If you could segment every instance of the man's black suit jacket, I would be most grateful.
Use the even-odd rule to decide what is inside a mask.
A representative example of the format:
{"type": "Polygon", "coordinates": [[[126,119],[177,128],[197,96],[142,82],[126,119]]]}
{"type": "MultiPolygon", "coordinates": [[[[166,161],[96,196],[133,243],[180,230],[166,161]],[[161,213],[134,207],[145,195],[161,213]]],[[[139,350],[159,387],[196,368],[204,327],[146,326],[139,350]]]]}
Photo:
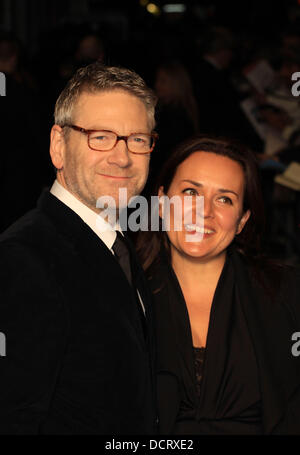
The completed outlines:
{"type": "Polygon", "coordinates": [[[146,308],[147,334],[145,338],[136,300],[122,270],[113,255],[95,233],[70,209],[47,191],[41,196],[36,209],[30,212],[7,230],[0,238],[0,330],[6,337],[6,357],[0,357],[0,434],[147,434],[155,432],[156,422],[152,370],[153,355],[150,298],[142,271],[138,265],[133,273],[136,285],[141,295],[146,308]]]}

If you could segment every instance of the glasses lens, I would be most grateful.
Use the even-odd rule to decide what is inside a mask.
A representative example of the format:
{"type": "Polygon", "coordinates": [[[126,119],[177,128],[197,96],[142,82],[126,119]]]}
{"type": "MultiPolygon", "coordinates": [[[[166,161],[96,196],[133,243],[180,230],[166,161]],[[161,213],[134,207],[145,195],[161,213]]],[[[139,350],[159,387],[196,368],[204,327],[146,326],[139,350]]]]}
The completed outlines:
{"type": "Polygon", "coordinates": [[[116,134],[112,132],[104,131],[96,131],[98,132],[91,133],[89,138],[90,144],[91,147],[96,150],[103,151],[112,149],[114,147],[116,139],[116,134]]]}
{"type": "Polygon", "coordinates": [[[132,134],[128,139],[128,146],[129,150],[135,153],[148,153],[151,151],[153,143],[153,138],[150,136],[143,134],[132,134]]]}

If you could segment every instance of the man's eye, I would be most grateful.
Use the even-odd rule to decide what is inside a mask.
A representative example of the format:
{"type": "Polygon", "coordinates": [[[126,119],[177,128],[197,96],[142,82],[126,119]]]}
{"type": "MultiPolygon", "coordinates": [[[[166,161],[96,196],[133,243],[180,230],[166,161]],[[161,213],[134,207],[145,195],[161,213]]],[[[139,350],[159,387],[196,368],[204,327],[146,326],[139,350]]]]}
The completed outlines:
{"type": "Polygon", "coordinates": [[[232,205],[232,201],[229,197],[223,196],[218,199],[218,200],[222,202],[223,203],[227,204],[232,205]]]}
{"type": "Polygon", "coordinates": [[[110,132],[101,131],[97,131],[91,135],[91,139],[100,142],[108,141],[112,139],[113,139],[113,134],[108,133],[110,132]]]}
{"type": "Polygon", "coordinates": [[[139,144],[145,144],[147,140],[143,137],[138,136],[134,136],[133,140],[135,140],[133,141],[139,144]]]}
{"type": "Polygon", "coordinates": [[[198,191],[193,188],[187,188],[182,191],[182,192],[187,195],[192,196],[199,194],[196,192],[198,191]]]}
{"type": "Polygon", "coordinates": [[[102,135],[98,135],[98,136],[93,137],[93,139],[99,141],[103,141],[108,139],[107,136],[102,135]]]}

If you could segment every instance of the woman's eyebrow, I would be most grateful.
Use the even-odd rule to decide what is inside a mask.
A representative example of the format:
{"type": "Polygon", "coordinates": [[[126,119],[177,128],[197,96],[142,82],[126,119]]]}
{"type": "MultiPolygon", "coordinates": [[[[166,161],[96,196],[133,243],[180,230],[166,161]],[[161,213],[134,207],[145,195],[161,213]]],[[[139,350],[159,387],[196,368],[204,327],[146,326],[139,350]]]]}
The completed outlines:
{"type": "Polygon", "coordinates": [[[186,179],[181,181],[184,182],[190,183],[196,186],[197,187],[203,187],[203,184],[200,183],[192,180],[186,179]]]}
{"type": "MultiPolygon", "coordinates": [[[[235,192],[234,191],[229,189],[219,188],[217,191],[221,193],[230,193],[234,194],[238,199],[239,197],[239,195],[235,192]]],[[[181,181],[183,182],[190,183],[197,187],[203,187],[203,185],[202,183],[187,179],[181,181]]]]}
{"type": "Polygon", "coordinates": [[[238,199],[239,197],[239,195],[235,192],[233,190],[220,188],[219,190],[218,188],[218,192],[225,193],[230,193],[234,194],[238,199]]]}

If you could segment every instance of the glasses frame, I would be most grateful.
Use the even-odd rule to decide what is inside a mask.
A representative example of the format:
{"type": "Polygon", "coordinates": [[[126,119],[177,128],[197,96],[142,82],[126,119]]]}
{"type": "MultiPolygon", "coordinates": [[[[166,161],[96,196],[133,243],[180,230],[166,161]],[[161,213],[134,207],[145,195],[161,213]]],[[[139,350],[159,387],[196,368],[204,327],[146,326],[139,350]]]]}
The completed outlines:
{"type": "Polygon", "coordinates": [[[153,150],[155,146],[156,142],[158,138],[158,133],[154,132],[150,134],[146,133],[133,133],[127,136],[120,135],[120,136],[116,133],[110,130],[106,130],[102,129],[101,130],[95,129],[87,129],[71,124],[67,124],[61,127],[63,128],[67,127],[79,132],[87,136],[88,144],[89,148],[92,150],[100,152],[108,152],[112,150],[116,145],[119,140],[124,140],[126,144],[128,151],[133,154],[140,155],[145,155],[150,154],[153,150]],[[90,136],[93,132],[94,133],[99,131],[100,133],[100,131],[112,133],[116,135],[116,139],[115,143],[111,149],[107,150],[100,150],[93,148],[90,144],[90,136]],[[152,138],[153,139],[153,143],[150,151],[148,152],[143,153],[135,152],[131,151],[129,147],[128,146],[128,138],[136,134],[142,134],[152,138]]]}

